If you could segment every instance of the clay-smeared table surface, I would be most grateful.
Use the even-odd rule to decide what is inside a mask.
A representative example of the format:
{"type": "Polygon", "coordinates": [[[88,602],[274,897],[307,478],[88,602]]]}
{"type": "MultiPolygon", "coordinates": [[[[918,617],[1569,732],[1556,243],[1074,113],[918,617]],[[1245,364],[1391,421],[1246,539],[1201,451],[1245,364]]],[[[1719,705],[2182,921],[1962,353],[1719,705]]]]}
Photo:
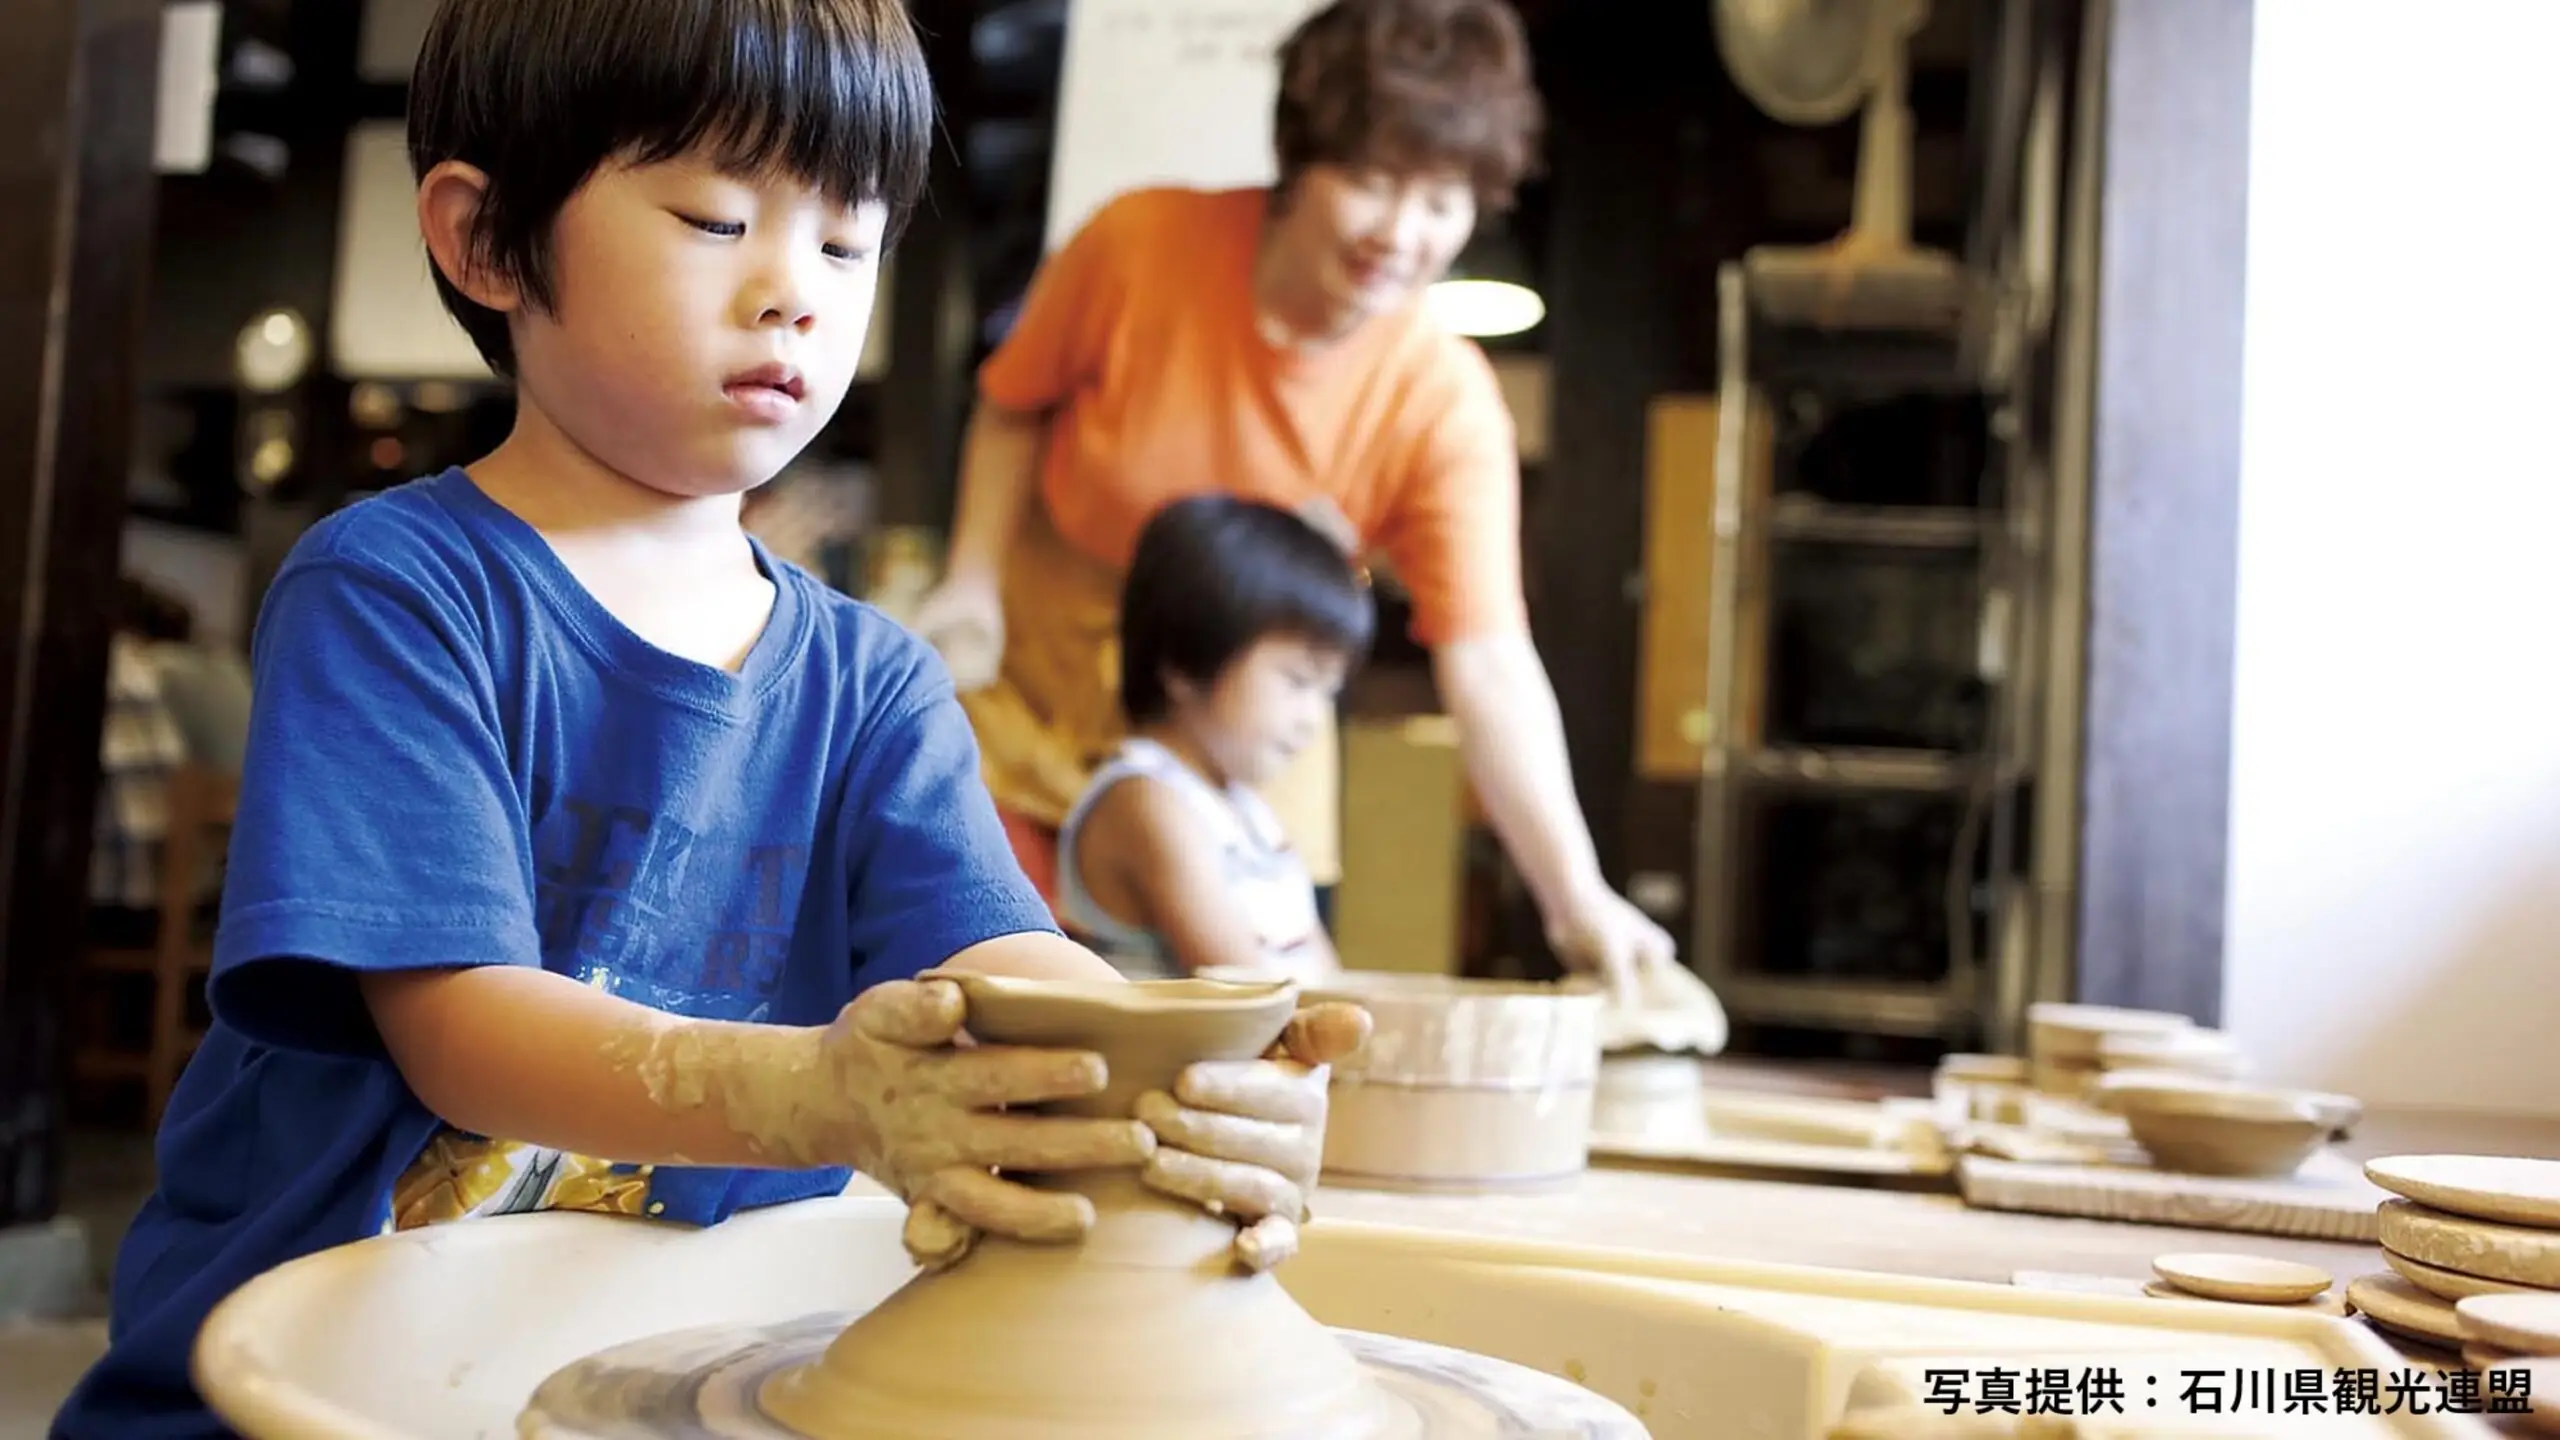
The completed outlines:
{"type": "MultiPolygon", "coordinates": [[[[2166,1251],[2232,1249],[2234,1237],[2219,1232],[1976,1210],[1952,1195],[1595,1168],[1567,1188],[1544,1194],[1470,1197],[1413,1196],[1323,1187],[1314,1201],[1319,1226],[1328,1217],[1567,1243],[2006,1284],[2022,1268],[2147,1280],[2154,1257],[2166,1251]]],[[[2377,1267],[2371,1246],[2250,1236],[2247,1250],[2352,1276],[2377,1267]]]]}
{"type": "MultiPolygon", "coordinates": [[[[1491,1197],[1424,1197],[1324,1187],[1315,1199],[1316,1215],[1397,1224],[1728,1259],[1777,1262],[2006,1284],[2021,1269],[2149,1280],[2153,1257],[2175,1250],[2235,1250],[2313,1265],[2345,1278],[2382,1269],[2373,1245],[2251,1236],[2151,1225],[1974,1210],[1954,1196],[1821,1184],[1594,1169],[1565,1189],[1546,1194],[1491,1197]]],[[[2373,1111],[2344,1149],[2357,1159],[2393,1153],[2467,1151],[2560,1157],[2560,1121],[2373,1111]]],[[[1845,1093],[1783,1067],[1769,1066],[1767,1088],[1795,1093],[1845,1093]]],[[[1889,1076],[1861,1077],[1859,1094],[1908,1093],[1889,1076]]],[[[1712,1079],[1721,1085],[1756,1067],[1727,1064],[1712,1079]]]]}

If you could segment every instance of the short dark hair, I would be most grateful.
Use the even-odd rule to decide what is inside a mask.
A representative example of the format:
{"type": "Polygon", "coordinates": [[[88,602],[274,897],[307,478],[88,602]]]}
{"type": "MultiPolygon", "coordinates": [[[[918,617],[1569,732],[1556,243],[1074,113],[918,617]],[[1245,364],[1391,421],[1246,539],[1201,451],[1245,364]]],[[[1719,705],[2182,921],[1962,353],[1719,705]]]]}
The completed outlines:
{"type": "MultiPolygon", "coordinates": [[[[901,0],[444,0],[423,40],[411,87],[408,151],[418,178],[446,160],[471,164],[490,178],[472,238],[474,255],[543,309],[555,301],[549,242],[558,211],[607,161],[662,162],[709,144],[724,166],[742,174],[788,173],[844,203],[884,203],[894,236],[923,188],[936,106],[923,52],[901,0]]],[[[495,370],[511,375],[515,358],[505,316],[470,301],[432,265],[442,301],[495,370]]]]}
{"type": "Polygon", "coordinates": [[[1353,559],[1325,534],[1287,509],[1216,493],[1173,501],[1158,511],[1143,530],[1124,582],[1120,618],[1122,705],[1130,724],[1149,724],[1169,713],[1168,673],[1208,685],[1257,641],[1284,633],[1342,653],[1355,664],[1370,649],[1375,623],[1374,600],[1353,559]]]}
{"type": "Polygon", "coordinates": [[[1544,120],[1521,21],[1505,0],[1337,0],[1304,20],[1282,45],[1274,133],[1281,190],[1311,163],[1379,167],[1401,172],[1449,166],[1466,172],[1482,209],[1498,212],[1511,206],[1519,183],[1533,173],[1544,120]]]}

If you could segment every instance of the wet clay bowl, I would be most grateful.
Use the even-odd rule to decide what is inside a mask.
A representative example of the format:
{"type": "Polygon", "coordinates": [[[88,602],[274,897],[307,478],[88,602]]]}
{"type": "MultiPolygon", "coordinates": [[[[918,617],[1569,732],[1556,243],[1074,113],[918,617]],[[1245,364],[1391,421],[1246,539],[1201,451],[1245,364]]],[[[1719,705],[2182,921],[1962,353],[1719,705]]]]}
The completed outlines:
{"type": "Polygon", "coordinates": [[[2131,1135],[2161,1169],[2201,1175],[2265,1178],[2288,1176],[2331,1139],[2337,1112],[2321,1094],[2220,1086],[2158,1085],[2118,1090],[2112,1098],[2131,1135]]]}
{"type": "Polygon", "coordinates": [[[1587,1169],[1601,1056],[1602,990],[1586,981],[1540,984],[1399,973],[1351,972],[1306,989],[1306,1001],[1346,1000],[1369,1011],[1374,1029],[1364,1050],[1332,1067],[1322,1182],[1366,1189],[1459,1193],[1544,1189],[1569,1185],[1587,1169]]]}

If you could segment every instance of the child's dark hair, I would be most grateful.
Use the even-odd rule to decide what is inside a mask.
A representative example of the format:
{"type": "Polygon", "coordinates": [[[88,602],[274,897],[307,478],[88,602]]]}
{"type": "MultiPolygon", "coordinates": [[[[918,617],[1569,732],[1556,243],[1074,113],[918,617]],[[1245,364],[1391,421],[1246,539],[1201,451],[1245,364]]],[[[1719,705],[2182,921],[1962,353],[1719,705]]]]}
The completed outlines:
{"type": "Polygon", "coordinates": [[[1273,634],[1290,634],[1359,661],[1371,645],[1375,623],[1374,599],[1352,560],[1333,540],[1287,509],[1212,493],[1179,500],[1162,508],[1143,530],[1123,586],[1120,621],[1122,707],[1131,725],[1152,723],[1170,711],[1167,674],[1208,684],[1258,641],[1273,634]]]}
{"type": "MultiPolygon", "coordinates": [[[[935,104],[926,62],[902,0],[444,0],[424,39],[412,81],[408,147],[418,177],[447,160],[471,164],[489,176],[473,239],[477,258],[541,309],[554,303],[549,250],[553,224],[567,200],[607,161],[662,162],[708,144],[724,166],[741,174],[788,173],[843,203],[883,202],[894,237],[927,178],[935,104]]],[[[505,316],[472,302],[432,265],[443,302],[495,370],[512,375],[515,359],[505,316]]]]}

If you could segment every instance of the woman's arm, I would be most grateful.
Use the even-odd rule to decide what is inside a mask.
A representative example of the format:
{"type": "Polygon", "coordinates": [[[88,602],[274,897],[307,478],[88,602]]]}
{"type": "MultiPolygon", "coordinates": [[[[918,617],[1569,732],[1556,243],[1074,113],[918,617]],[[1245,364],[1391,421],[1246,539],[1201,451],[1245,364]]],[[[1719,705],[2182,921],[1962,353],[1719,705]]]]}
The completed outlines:
{"type": "Polygon", "coordinates": [[[1034,490],[1048,423],[1045,413],[1009,409],[980,399],[967,425],[958,477],[955,517],[944,571],[951,580],[994,585],[1034,490]]]}
{"type": "Polygon", "coordinates": [[[1541,660],[1526,632],[1504,632],[1442,646],[1433,652],[1434,680],[1459,730],[1463,762],[1482,808],[1543,914],[1561,914],[1577,894],[1605,884],[1574,788],[1557,702],[1541,660]]]}
{"type": "Polygon", "coordinates": [[[1096,802],[1079,828],[1075,861],[1099,901],[1118,901],[1134,923],[1156,934],[1180,969],[1193,973],[1216,966],[1259,967],[1264,959],[1260,938],[1237,909],[1216,860],[1216,850],[1183,797],[1166,785],[1139,775],[1111,786],[1096,802]]]}

